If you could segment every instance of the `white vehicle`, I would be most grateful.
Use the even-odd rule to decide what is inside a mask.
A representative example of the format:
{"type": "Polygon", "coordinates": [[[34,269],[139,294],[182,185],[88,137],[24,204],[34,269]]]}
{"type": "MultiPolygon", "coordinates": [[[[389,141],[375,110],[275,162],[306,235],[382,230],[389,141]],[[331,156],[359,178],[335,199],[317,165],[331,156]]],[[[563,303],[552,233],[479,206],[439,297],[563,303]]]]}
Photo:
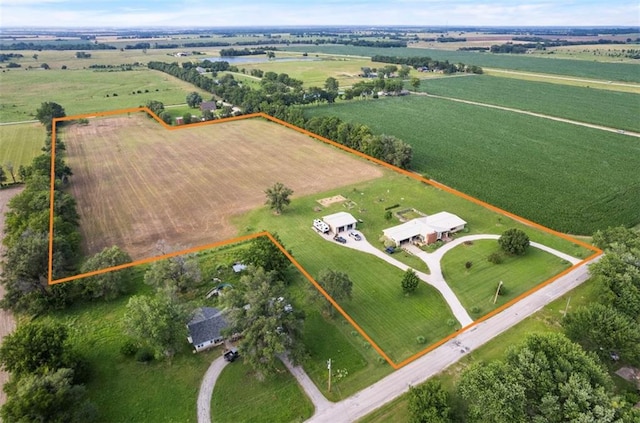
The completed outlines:
{"type": "Polygon", "coordinates": [[[323,221],[319,219],[314,219],[313,223],[313,227],[319,232],[325,234],[329,232],[330,230],[329,226],[323,221]]]}

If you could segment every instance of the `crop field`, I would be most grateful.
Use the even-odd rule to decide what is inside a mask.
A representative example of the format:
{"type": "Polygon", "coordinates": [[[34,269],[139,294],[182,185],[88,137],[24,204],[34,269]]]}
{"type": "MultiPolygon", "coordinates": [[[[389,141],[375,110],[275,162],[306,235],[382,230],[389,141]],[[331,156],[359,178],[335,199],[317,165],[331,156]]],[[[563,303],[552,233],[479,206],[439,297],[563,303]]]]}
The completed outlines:
{"type": "Polygon", "coordinates": [[[78,204],[86,253],[94,253],[107,246],[119,245],[137,259],[151,255],[156,242],[162,239],[175,246],[190,247],[227,239],[236,234],[229,222],[230,216],[242,213],[264,204],[264,189],[280,181],[294,190],[294,195],[310,194],[324,189],[379,177],[381,173],[378,168],[281,126],[257,119],[196,127],[188,130],[168,131],[142,114],[91,120],[89,126],[72,125],[62,130],[67,147],[67,162],[73,170],[71,190],[78,204]]]}
{"type": "Polygon", "coordinates": [[[140,106],[151,100],[159,100],[166,104],[183,104],[188,93],[194,91],[200,92],[204,98],[209,98],[210,94],[200,90],[192,85],[166,74],[151,70],[144,69],[122,72],[110,72],[87,70],[34,70],[30,71],[14,70],[0,73],[0,85],[2,89],[2,95],[0,99],[0,122],[24,121],[34,119],[36,110],[43,101],[52,101],[61,105],[69,115],[140,106]]]}
{"type": "Polygon", "coordinates": [[[640,142],[637,138],[509,112],[421,96],[372,100],[309,108],[304,112],[310,115],[332,115],[347,121],[356,121],[370,126],[374,132],[394,135],[411,144],[414,150],[413,169],[447,185],[511,212],[562,232],[591,235],[596,229],[619,225],[634,225],[640,222],[640,178],[637,171],[640,166],[640,142]]]}
{"type": "MultiPolygon", "coordinates": [[[[39,123],[26,123],[28,124],[10,125],[0,125],[0,166],[4,167],[6,172],[6,163],[12,163],[17,177],[17,172],[20,165],[26,166],[30,164],[33,158],[42,152],[41,149],[44,145],[45,138],[46,134],[43,126],[39,123]]],[[[11,176],[7,173],[8,181],[11,181],[11,176]]]]}
{"type": "Polygon", "coordinates": [[[451,97],[514,108],[585,122],[616,128],[640,132],[640,95],[636,94],[593,89],[587,88],[483,75],[475,75],[470,77],[452,78],[440,78],[421,81],[420,91],[442,96],[451,97]]]}
{"type": "MultiPolygon", "coordinates": [[[[374,66],[370,59],[338,58],[328,58],[324,57],[320,60],[311,60],[283,62],[269,62],[241,65],[237,66],[241,68],[252,69],[259,69],[265,71],[272,71],[278,73],[287,73],[290,77],[304,81],[305,87],[317,86],[322,88],[327,78],[332,77],[338,80],[341,87],[348,86],[363,79],[357,76],[361,71],[361,67],[370,66],[374,66]]],[[[282,57],[280,53],[276,53],[276,57],[282,57]]]]}
{"type": "Polygon", "coordinates": [[[369,57],[380,55],[405,57],[416,56],[427,56],[440,61],[447,60],[452,63],[462,63],[489,68],[496,68],[553,74],[617,81],[640,82],[640,65],[632,63],[616,63],[566,59],[556,59],[544,57],[533,57],[525,55],[517,55],[497,54],[413,48],[380,48],[337,45],[325,46],[294,46],[282,47],[288,51],[307,52],[308,54],[319,53],[334,55],[345,55],[369,57]]]}

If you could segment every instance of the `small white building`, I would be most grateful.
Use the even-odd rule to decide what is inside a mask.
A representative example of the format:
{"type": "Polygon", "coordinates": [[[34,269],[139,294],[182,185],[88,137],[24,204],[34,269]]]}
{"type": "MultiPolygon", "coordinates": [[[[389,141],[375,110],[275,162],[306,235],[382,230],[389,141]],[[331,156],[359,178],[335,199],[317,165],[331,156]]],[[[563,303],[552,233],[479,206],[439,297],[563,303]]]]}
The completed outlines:
{"type": "Polygon", "coordinates": [[[383,230],[383,234],[389,239],[395,242],[396,246],[399,246],[403,243],[410,242],[420,242],[430,244],[447,237],[452,234],[464,229],[467,222],[456,215],[448,212],[443,211],[433,215],[417,218],[393,227],[383,230]]]}
{"type": "Polygon", "coordinates": [[[357,221],[350,213],[344,212],[339,212],[323,217],[322,219],[329,227],[335,234],[346,231],[355,229],[357,221]]]}

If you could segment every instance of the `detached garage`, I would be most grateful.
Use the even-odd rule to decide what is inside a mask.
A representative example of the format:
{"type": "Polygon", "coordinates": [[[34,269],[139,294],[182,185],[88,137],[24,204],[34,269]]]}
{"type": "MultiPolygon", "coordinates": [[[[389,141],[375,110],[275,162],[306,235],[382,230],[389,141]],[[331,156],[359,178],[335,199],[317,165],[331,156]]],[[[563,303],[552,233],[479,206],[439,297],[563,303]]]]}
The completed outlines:
{"type": "Polygon", "coordinates": [[[339,212],[334,214],[323,217],[322,219],[330,228],[335,234],[346,231],[356,229],[356,225],[357,221],[350,213],[344,212],[339,212]]]}

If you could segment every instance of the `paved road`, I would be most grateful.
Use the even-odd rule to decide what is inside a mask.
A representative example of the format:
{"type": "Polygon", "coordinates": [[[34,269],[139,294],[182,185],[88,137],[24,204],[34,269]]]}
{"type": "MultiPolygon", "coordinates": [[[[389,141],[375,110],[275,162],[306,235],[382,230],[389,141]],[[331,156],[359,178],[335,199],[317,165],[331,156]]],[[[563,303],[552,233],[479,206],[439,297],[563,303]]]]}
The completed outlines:
{"type": "Polygon", "coordinates": [[[479,347],[540,309],[548,303],[560,297],[586,280],[588,276],[588,264],[584,263],[571,272],[489,319],[466,331],[450,341],[345,400],[332,404],[327,408],[317,412],[308,422],[312,423],[354,421],[361,418],[406,392],[410,386],[420,384],[457,361],[467,353],[479,347]]]}

